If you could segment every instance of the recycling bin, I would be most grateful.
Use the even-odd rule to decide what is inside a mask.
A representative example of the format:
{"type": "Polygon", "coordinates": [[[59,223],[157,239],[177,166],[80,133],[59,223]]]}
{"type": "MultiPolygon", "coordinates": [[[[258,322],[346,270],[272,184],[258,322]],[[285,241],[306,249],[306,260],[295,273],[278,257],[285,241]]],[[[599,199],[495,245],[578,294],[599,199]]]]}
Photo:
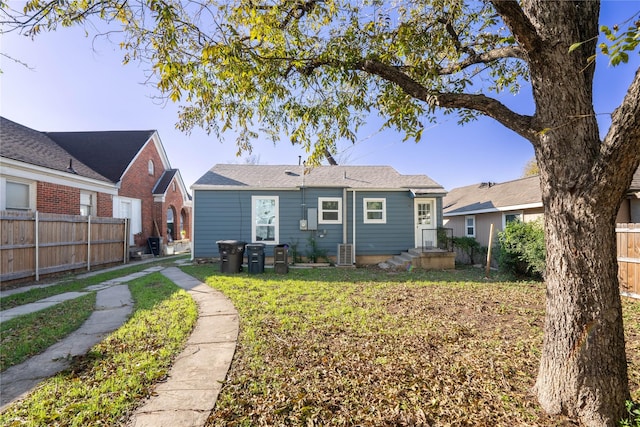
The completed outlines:
{"type": "Polygon", "coordinates": [[[244,256],[245,242],[234,240],[223,240],[215,242],[219,245],[218,246],[220,258],[220,273],[238,273],[242,271],[242,263],[244,256]]]}
{"type": "Polygon", "coordinates": [[[288,245],[284,244],[285,245],[279,245],[275,246],[274,251],[274,271],[280,274],[284,274],[288,273],[288,245]]]}
{"type": "Polygon", "coordinates": [[[247,256],[247,260],[248,272],[251,274],[255,274],[264,273],[265,251],[264,252],[265,245],[260,243],[256,243],[252,244],[246,244],[245,249],[247,256]]]}

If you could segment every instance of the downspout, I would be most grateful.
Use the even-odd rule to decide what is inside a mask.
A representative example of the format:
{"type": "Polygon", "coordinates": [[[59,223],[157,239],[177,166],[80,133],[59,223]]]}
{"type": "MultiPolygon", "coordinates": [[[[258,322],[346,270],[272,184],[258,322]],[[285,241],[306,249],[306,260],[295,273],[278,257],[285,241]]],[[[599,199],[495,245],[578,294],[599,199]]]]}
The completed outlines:
{"type": "Polygon", "coordinates": [[[352,261],[355,265],[356,257],[356,249],[357,251],[356,244],[356,192],[354,188],[352,195],[352,232],[353,242],[352,261]]]}
{"type": "Polygon", "coordinates": [[[345,223],[343,227],[342,228],[343,232],[343,236],[342,243],[345,244],[348,242],[347,229],[348,226],[346,222],[347,215],[348,211],[347,206],[347,189],[345,186],[343,189],[343,218],[345,218],[345,223]]]}
{"type": "Polygon", "coordinates": [[[191,235],[190,242],[191,252],[190,261],[194,262],[195,256],[194,252],[195,244],[195,239],[196,235],[195,228],[195,212],[196,202],[195,200],[197,191],[195,189],[193,192],[190,217],[191,215],[191,235]]]}

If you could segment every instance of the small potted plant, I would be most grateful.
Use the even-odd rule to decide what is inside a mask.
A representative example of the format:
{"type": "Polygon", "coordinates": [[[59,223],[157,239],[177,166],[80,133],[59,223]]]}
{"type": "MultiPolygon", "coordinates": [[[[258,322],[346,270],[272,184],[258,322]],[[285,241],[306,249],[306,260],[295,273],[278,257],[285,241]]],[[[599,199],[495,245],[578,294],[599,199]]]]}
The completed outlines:
{"type": "Polygon", "coordinates": [[[186,237],[186,229],[185,231],[184,229],[180,231],[181,239],[183,239],[183,241],[186,237]]]}

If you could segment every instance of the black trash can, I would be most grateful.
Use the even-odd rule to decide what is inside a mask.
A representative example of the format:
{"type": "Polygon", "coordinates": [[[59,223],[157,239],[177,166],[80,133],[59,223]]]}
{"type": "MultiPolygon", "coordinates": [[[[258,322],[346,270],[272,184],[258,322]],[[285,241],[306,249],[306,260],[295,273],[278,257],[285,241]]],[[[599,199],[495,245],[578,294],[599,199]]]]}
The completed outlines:
{"type": "Polygon", "coordinates": [[[274,249],[274,271],[280,274],[284,274],[288,273],[288,245],[285,244],[281,245],[277,245],[274,249]]]}
{"type": "Polygon", "coordinates": [[[264,273],[264,269],[265,253],[264,251],[265,245],[260,243],[256,243],[252,244],[247,244],[245,248],[247,255],[247,260],[248,272],[251,274],[255,274],[264,273]]]}
{"type": "Polygon", "coordinates": [[[238,273],[242,271],[242,263],[244,256],[245,242],[234,240],[224,240],[215,242],[218,244],[220,259],[220,273],[238,273]]]}
{"type": "Polygon", "coordinates": [[[148,244],[151,254],[155,256],[159,256],[160,254],[161,248],[161,244],[160,237],[149,237],[148,240],[148,244]]]}

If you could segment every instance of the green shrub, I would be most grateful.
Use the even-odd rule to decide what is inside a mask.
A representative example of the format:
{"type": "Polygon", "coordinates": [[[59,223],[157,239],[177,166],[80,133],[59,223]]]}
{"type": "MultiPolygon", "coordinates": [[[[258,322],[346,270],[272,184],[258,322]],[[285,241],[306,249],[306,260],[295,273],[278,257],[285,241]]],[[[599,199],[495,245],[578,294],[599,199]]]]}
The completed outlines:
{"type": "Polygon", "coordinates": [[[458,249],[464,254],[468,257],[470,264],[475,264],[483,261],[483,258],[486,258],[486,248],[481,246],[475,238],[471,237],[453,237],[453,246],[458,249]]]}
{"type": "Polygon", "coordinates": [[[307,257],[308,261],[314,263],[319,262],[320,259],[324,259],[327,263],[329,260],[326,249],[320,247],[317,241],[314,237],[310,235],[308,239],[307,257]]]}
{"type": "Polygon", "coordinates": [[[546,252],[544,238],[544,230],[541,221],[527,222],[514,221],[507,224],[504,231],[498,233],[498,243],[497,258],[500,269],[518,276],[525,276],[535,278],[543,278],[545,270],[545,260],[546,252]]]}

